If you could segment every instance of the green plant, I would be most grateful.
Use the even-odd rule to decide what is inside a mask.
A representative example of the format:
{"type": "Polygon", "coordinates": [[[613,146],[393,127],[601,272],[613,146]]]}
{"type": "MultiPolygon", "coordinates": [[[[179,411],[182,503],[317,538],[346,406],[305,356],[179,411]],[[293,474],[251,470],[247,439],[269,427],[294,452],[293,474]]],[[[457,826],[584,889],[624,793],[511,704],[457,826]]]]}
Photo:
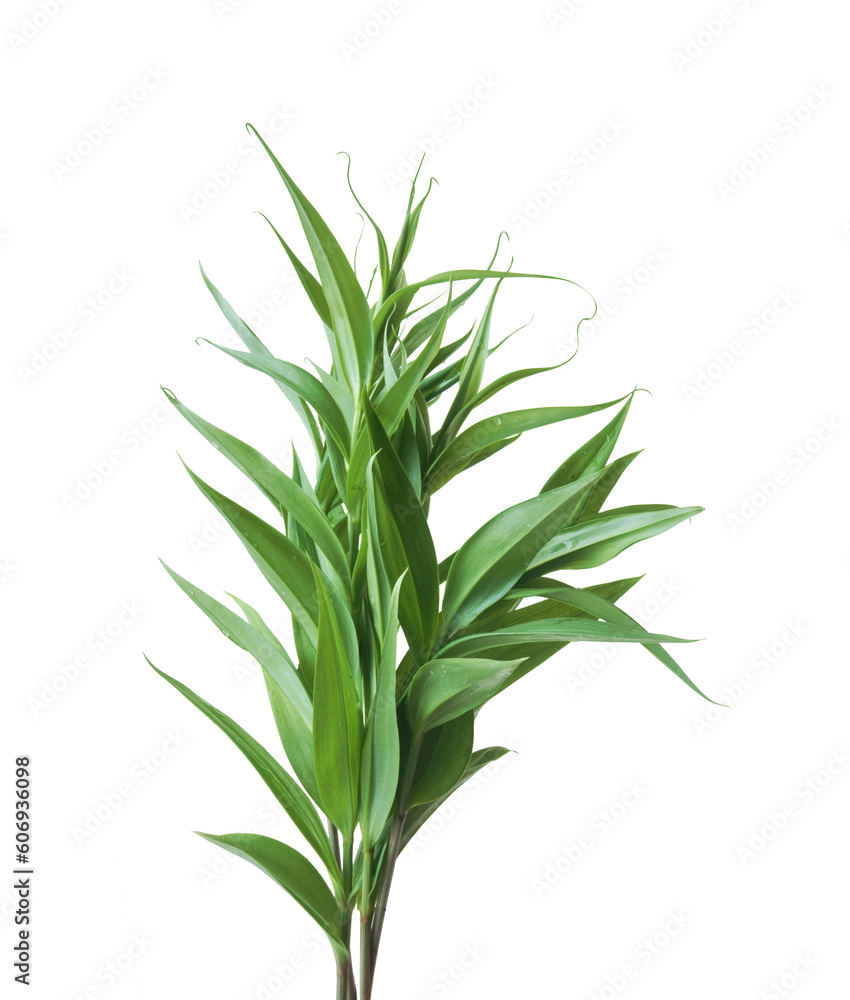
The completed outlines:
{"type": "Polygon", "coordinates": [[[240,615],[166,567],[177,584],[232,642],[255,658],[262,669],[275,722],[293,775],[235,722],[175,679],[157,671],[230,737],[262,777],[305,839],[323,870],[291,846],[257,834],[200,835],[257,866],[290,893],[324,930],[336,955],[338,1000],[354,1000],[357,994],[352,956],[352,917],[359,910],[360,997],[369,1000],[390,887],[399,855],[420,826],[476,771],[507,752],[502,746],[473,750],[474,719],[484,704],[572,641],[638,642],[680,678],[700,693],[662,644],[685,641],[648,632],[615,604],[639,577],[575,588],[552,574],[602,565],[629,546],[688,519],[702,508],[644,505],[603,510],[604,502],[637,453],[610,460],[634,393],[606,403],[509,411],[469,423],[477,408],[511,384],[549,369],[523,368],[484,384],[494,306],[501,281],[544,276],[488,268],[449,271],[409,284],[404,271],[428,193],[415,204],[413,182],[399,238],[391,255],[381,230],[358,201],[376,236],[378,263],[367,291],[323,220],[256,132],[281,177],[299,216],[318,278],[271,226],[326,332],[333,363],[318,375],[275,357],[245,324],[204,273],[204,282],[247,350],[219,348],[239,363],[274,379],[304,423],[314,447],[316,473],[312,483],[295,451],[291,477],[254,448],[196,415],[166,389],[170,402],[213,445],[245,474],[275,509],[271,524],[188,473],[230,526],[293,617],[294,660],[254,608],[234,597],[240,615]],[[456,551],[439,561],[427,518],[432,497],[451,479],[511,445],[528,430],[618,406],[615,418],[555,469],[536,496],[502,511],[483,525],[456,551]],[[446,343],[449,319],[490,278],[496,282],[479,321],[458,338],[446,343]],[[416,294],[433,286],[445,288],[445,302],[413,307],[416,294]],[[431,427],[431,405],[454,392],[440,427],[431,427]],[[407,648],[396,647],[400,630],[407,648]]]}

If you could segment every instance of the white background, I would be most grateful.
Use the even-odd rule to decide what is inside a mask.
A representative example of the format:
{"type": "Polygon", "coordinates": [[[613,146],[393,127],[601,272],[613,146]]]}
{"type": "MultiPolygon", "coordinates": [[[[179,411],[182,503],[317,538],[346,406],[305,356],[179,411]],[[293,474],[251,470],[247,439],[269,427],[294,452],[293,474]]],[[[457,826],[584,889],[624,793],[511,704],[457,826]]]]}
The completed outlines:
{"type": "MultiPolygon", "coordinates": [[[[119,3],[102,0],[11,0],[3,6],[2,204],[4,501],[2,595],[6,648],[3,703],[2,975],[12,994],[12,758],[31,754],[34,774],[34,973],[30,996],[60,998],[252,1000],[331,997],[334,964],[307,917],[255,868],[222,860],[191,832],[256,830],[299,843],[256,775],[224,737],[145,666],[142,649],[272,746],[276,737],[257,672],[167,580],[156,555],[214,594],[231,589],[283,621],[260,576],[183,472],[176,451],[212,484],[266,513],[236,472],[165,406],[158,386],[173,388],[190,407],[287,463],[304,436],[275,388],[194,338],[231,341],[197,271],[196,259],[281,357],[324,359],[322,339],[259,209],[304,251],[295,215],[273,170],[246,141],[245,121],[269,129],[273,148],[351,252],[360,230],[337,150],[350,151],[357,193],[393,237],[409,190],[397,175],[431,142],[423,174],[437,176],[407,275],[484,265],[504,228],[517,269],[568,275],[595,293],[606,321],[584,326],[584,345],[572,364],[507,392],[502,406],[603,401],[640,386],[619,452],[647,448],[617,488],[614,503],[666,502],[707,507],[701,516],[581,577],[589,583],[647,572],[623,603],[655,630],[706,639],[677,653],[703,689],[733,707],[717,714],[640,648],[570,647],[482,713],[478,742],[516,748],[401,857],[379,965],[375,997],[762,998],[847,997],[848,676],[843,627],[847,604],[846,496],[848,191],[846,9],[839,2],[566,2],[560,8],[517,2],[277,3],[267,0],[119,3]]],[[[442,555],[498,509],[534,493],[559,462],[609,418],[608,414],[534,433],[436,497],[432,516],[442,555]]],[[[589,299],[562,284],[517,281],[504,288],[493,335],[535,320],[493,359],[493,373],[563,360],[589,299]]],[[[359,272],[367,278],[373,246],[365,237],[359,272]]]]}

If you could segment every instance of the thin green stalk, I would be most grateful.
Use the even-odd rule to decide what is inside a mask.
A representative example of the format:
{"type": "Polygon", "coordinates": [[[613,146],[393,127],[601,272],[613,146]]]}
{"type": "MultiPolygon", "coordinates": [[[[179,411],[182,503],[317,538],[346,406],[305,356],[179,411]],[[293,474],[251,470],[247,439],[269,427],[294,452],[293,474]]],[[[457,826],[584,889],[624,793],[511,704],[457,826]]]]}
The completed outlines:
{"type": "Polygon", "coordinates": [[[350,938],[352,905],[351,892],[353,877],[353,837],[343,837],[343,860],[342,869],[344,897],[342,901],[344,914],[341,931],[343,941],[348,949],[348,957],[341,971],[340,975],[344,983],[343,1000],[356,1000],[356,989],[350,953],[351,942],[350,938]]]}
{"type": "Polygon", "coordinates": [[[380,881],[373,919],[371,946],[372,964],[372,976],[375,967],[385,915],[395,867],[400,851],[403,832],[412,785],[421,745],[421,738],[412,746],[407,765],[403,788],[399,798],[399,804],[394,817],[386,862],[380,881]]]}
{"type": "Polygon", "coordinates": [[[361,912],[360,921],[361,926],[360,937],[360,986],[361,1000],[371,1000],[373,974],[374,970],[372,958],[372,920],[371,905],[372,851],[371,846],[364,843],[362,855],[363,859],[361,901],[360,908],[361,912]]]}

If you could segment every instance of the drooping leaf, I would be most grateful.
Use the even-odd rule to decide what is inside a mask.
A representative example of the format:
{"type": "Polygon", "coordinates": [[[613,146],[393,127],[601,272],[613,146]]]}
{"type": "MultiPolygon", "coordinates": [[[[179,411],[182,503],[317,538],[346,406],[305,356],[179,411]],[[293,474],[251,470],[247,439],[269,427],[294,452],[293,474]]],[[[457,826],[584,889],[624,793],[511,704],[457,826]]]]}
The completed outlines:
{"type": "Polygon", "coordinates": [[[149,665],[223,731],[240,750],[262,778],[272,793],[325,865],[336,887],[341,885],[341,876],[326,831],[314,806],[306,794],[271,754],[232,719],[199,696],[185,685],[157,668],[148,660],[149,665]]]}
{"type": "Polygon", "coordinates": [[[315,646],[318,618],[318,606],[313,576],[308,559],[287,537],[257,516],[212,488],[186,467],[191,478],[229,524],[269,583],[287,605],[311,643],[315,646]]]}
{"type": "Polygon", "coordinates": [[[474,723],[474,713],[470,711],[426,733],[420,747],[414,782],[407,804],[409,808],[436,800],[446,794],[462,776],[470,761],[473,745],[474,723]]]}
{"type": "Polygon", "coordinates": [[[405,820],[400,851],[405,848],[434,813],[438,811],[442,806],[457,790],[482,769],[510,752],[506,747],[490,747],[485,749],[473,752],[468,765],[460,778],[445,794],[425,804],[413,807],[408,812],[405,820]]]}
{"type": "Polygon", "coordinates": [[[166,389],[165,393],[178,412],[257,486],[280,514],[293,516],[303,530],[307,532],[327,559],[342,587],[348,589],[349,574],[347,557],[326,516],[313,498],[265,456],[251,446],[200,417],[179,401],[173,393],[166,389]]]}
{"type": "Polygon", "coordinates": [[[288,387],[294,391],[300,399],[313,407],[328,434],[332,436],[345,455],[349,454],[351,430],[333,395],[321,381],[301,367],[276,358],[250,354],[233,350],[222,345],[212,344],[218,349],[248,367],[268,375],[280,384],[288,387]]]}
{"type": "Polygon", "coordinates": [[[327,885],[313,865],[296,850],[281,842],[263,835],[246,833],[222,835],[213,835],[196,831],[205,840],[253,864],[271,878],[296,900],[313,918],[327,935],[336,954],[344,960],[349,952],[342,937],[343,912],[327,885]]]}
{"type": "Polygon", "coordinates": [[[574,608],[608,622],[628,628],[637,628],[645,633],[644,647],[686,684],[707,701],[717,705],[701,691],[668,652],[660,645],[650,642],[647,630],[614,603],[601,595],[590,591],[563,584],[556,580],[543,579],[536,581],[534,585],[524,588],[516,588],[511,592],[511,596],[521,598],[536,596],[546,596],[546,602],[574,608]]]}

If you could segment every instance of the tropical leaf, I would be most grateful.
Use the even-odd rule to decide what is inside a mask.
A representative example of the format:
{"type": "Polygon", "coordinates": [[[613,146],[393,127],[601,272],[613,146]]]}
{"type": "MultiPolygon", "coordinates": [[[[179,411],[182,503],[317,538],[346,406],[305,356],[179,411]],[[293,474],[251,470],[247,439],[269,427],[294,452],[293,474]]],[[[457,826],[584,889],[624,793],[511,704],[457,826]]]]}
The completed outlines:
{"type": "Polygon", "coordinates": [[[239,749],[263,779],[272,793],[324,864],[336,886],[341,886],[341,875],[323,824],[313,804],[305,793],[271,754],[232,719],[203,699],[185,685],[157,668],[148,660],[149,665],[223,731],[239,749]]]}
{"type": "Polygon", "coordinates": [[[296,850],[272,838],[256,834],[243,833],[239,834],[215,835],[195,831],[202,837],[214,845],[224,849],[256,866],[290,894],[317,923],[327,935],[336,954],[343,958],[347,957],[348,949],[342,936],[343,912],[322,877],[312,864],[296,850]]]}

